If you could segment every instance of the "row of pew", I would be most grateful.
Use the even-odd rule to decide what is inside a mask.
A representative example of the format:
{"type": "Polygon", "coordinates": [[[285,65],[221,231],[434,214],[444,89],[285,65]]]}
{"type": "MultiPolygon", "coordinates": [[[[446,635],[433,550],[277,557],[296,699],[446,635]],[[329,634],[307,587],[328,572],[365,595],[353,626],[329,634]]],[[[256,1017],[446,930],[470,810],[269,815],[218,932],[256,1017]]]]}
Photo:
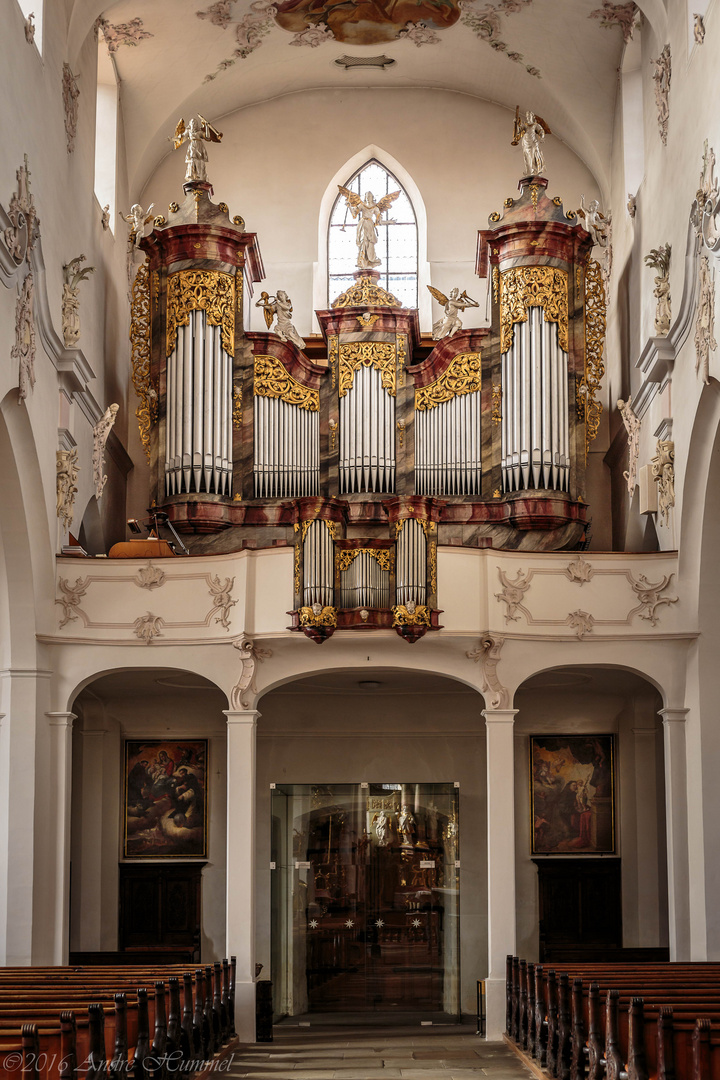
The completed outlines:
{"type": "Polygon", "coordinates": [[[235,1034],[234,1006],[236,962],[234,957],[189,972],[183,965],[0,968],[0,1080],[100,1080],[109,1074],[122,1080],[173,1080],[173,1075],[201,1071],[235,1034]]]}
{"type": "Polygon", "coordinates": [[[506,985],[506,1033],[518,1049],[559,1080],[720,1080],[720,963],[668,963],[536,964],[508,955],[506,985]]]}

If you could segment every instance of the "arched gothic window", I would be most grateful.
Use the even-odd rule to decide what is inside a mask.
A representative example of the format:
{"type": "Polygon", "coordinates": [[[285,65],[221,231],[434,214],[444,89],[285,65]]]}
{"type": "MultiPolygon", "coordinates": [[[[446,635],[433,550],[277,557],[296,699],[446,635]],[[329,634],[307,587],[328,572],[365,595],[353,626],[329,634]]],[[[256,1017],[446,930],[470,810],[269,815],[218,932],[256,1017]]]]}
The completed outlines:
{"type": "MultiPolygon", "coordinates": [[[[359,194],[372,193],[376,201],[399,189],[401,194],[382,217],[394,220],[396,224],[378,226],[378,241],[375,252],[382,263],[375,269],[380,273],[380,285],[398,298],[404,307],[416,308],[418,303],[418,233],[415,213],[411,201],[395,176],[374,159],[367,162],[345,182],[344,186],[359,194]]],[[[356,227],[343,196],[338,195],[332,210],[328,232],[328,298],[329,304],[352,284],[357,258],[356,227]]]]}

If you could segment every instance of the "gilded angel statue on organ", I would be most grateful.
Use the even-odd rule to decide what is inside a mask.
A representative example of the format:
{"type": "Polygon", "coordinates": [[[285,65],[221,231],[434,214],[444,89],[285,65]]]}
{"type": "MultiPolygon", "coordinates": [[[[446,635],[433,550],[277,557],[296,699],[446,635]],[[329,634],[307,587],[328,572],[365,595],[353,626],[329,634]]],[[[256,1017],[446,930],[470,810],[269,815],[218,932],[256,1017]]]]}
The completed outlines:
{"type": "Polygon", "coordinates": [[[360,195],[338,184],[339,192],[344,196],[353,219],[358,219],[356,241],[358,250],[357,267],[361,269],[370,269],[381,265],[381,259],[377,258],[375,248],[378,241],[377,226],[397,224],[394,219],[382,219],[382,215],[401,194],[400,190],[388,194],[375,203],[373,192],[367,192],[363,200],[360,195]]]}
{"type": "Polygon", "coordinates": [[[278,290],[276,296],[271,296],[263,290],[260,300],[256,303],[256,307],[262,307],[267,327],[270,331],[274,317],[276,321],[274,331],[282,341],[291,341],[302,351],[305,347],[305,343],[295,328],[291,320],[293,310],[291,301],[284,290],[278,290]]]}
{"type": "Polygon", "coordinates": [[[470,307],[479,307],[479,303],[468,296],[465,290],[460,294],[458,288],[453,288],[449,297],[445,296],[440,290],[428,285],[428,289],[439,304],[443,305],[444,309],[443,316],[434,323],[432,329],[432,336],[435,341],[451,336],[463,327],[458,313],[470,307]]]}
{"type": "Polygon", "coordinates": [[[186,129],[183,117],[178,121],[174,134],[168,138],[173,142],[173,149],[178,149],[183,143],[187,141],[187,148],[185,160],[186,169],[185,182],[207,182],[207,168],[208,157],[204,142],[214,142],[219,143],[222,139],[222,134],[199,113],[197,118],[191,118],[186,129]]]}

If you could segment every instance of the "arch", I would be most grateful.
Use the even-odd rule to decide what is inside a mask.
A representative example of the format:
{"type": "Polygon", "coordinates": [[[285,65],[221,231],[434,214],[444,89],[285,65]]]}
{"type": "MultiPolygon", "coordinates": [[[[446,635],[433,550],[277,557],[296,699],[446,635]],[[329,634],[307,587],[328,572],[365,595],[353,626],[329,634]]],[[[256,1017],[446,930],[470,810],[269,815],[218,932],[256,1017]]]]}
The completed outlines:
{"type": "Polygon", "coordinates": [[[226,707],[230,707],[227,694],[217,682],[210,678],[201,670],[199,663],[196,668],[186,663],[178,664],[157,662],[162,658],[158,656],[148,657],[148,665],[129,664],[119,664],[115,666],[104,666],[87,673],[80,678],[69,691],[63,703],[69,711],[73,710],[79,696],[96,682],[106,677],[134,672],[141,672],[148,675],[154,672],[179,673],[191,674],[206,681],[209,689],[215,689],[225,697],[226,707]]]}
{"type": "Polygon", "coordinates": [[[328,266],[327,238],[331,215],[338,195],[338,187],[370,160],[376,160],[398,179],[412,203],[416,218],[418,233],[418,307],[421,326],[429,326],[431,322],[431,298],[426,287],[430,282],[430,270],[427,254],[427,214],[424,201],[415,181],[402,164],[386,151],[374,144],[369,144],[344,163],[331,179],[321,199],[318,217],[318,260],[314,269],[313,298],[313,309],[324,310],[328,304],[327,294],[328,266]]]}

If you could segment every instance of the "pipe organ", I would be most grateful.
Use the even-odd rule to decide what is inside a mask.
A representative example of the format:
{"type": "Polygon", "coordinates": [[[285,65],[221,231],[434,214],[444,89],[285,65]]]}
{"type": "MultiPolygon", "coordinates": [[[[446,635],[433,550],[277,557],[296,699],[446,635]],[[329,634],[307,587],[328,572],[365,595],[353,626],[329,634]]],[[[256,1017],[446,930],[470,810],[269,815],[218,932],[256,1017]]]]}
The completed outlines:
{"type": "MultiPolygon", "coordinates": [[[[272,543],[293,544],[292,627],[322,642],[338,629],[395,629],[409,641],[438,628],[438,544],[491,545],[519,550],[576,550],[583,542],[587,521],[584,460],[599,423],[605,302],[602,272],[590,258],[592,239],[558,197],[548,198],[544,177],[524,177],[518,198],[509,198],[478,235],[477,274],[491,279],[491,325],[464,329],[456,321],[438,342],[421,337],[417,314],[380,287],[378,271],[363,269],[329,309],[316,312],[322,336],[304,343],[289,321],[293,309],[285,293],[262,294],[268,332],[245,331],[249,290],[264,276],[257,238],[222,204],[212,204],[208,182],[186,182],[183,206],[173,203],[139,245],[148,258],[134,280],[131,330],[134,385],[141,402],[136,414],[153,476],[150,496],[182,533],[203,535],[203,551],[213,551],[213,534],[239,528],[238,541],[258,548],[272,543]]],[[[221,550],[235,549],[227,533],[221,550]]]]}

